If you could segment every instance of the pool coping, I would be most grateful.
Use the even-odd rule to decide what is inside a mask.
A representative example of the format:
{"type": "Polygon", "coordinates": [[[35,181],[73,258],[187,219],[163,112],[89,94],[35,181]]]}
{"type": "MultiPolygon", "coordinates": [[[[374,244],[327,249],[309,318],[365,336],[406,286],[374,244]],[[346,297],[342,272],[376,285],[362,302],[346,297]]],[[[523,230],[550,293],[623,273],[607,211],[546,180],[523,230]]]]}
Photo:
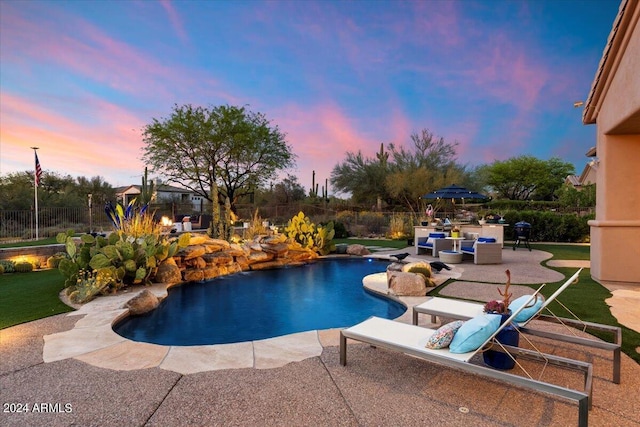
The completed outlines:
{"type": "MultiPolygon", "coordinates": [[[[320,356],[324,347],[339,345],[340,328],[308,331],[260,340],[237,343],[190,346],[168,346],[132,341],[113,332],[112,326],[128,315],[128,309],[123,308],[126,302],[145,289],[162,299],[167,297],[169,288],[176,285],[155,284],[150,286],[133,288],[116,295],[102,296],[83,305],[76,311],[68,313],[67,316],[82,316],[70,330],[44,336],[43,359],[45,363],[72,358],[97,367],[124,371],[157,367],[182,374],[186,374],[227,369],[240,369],[244,368],[267,369],[281,367],[289,363],[320,356]]],[[[363,286],[369,291],[401,303],[407,307],[405,313],[395,320],[409,319],[411,306],[424,302],[429,297],[397,297],[388,294],[386,272],[363,277],[363,286]]],[[[449,277],[460,276],[456,271],[443,276],[440,281],[444,283],[449,277]]],[[[389,259],[386,255],[371,257],[389,259]]]]}

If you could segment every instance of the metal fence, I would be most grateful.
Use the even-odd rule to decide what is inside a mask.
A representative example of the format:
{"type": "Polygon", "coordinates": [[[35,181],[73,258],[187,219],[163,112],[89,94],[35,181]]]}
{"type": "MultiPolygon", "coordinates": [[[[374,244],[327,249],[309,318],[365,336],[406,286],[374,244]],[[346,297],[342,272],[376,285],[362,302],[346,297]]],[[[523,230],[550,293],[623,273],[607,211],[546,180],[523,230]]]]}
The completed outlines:
{"type": "MultiPolygon", "coordinates": [[[[101,207],[94,207],[68,208],[61,207],[53,208],[38,208],[38,238],[54,237],[60,232],[64,232],[71,229],[77,232],[103,232],[112,230],[112,224],[101,207]]],[[[317,222],[330,220],[335,218],[335,211],[319,206],[299,204],[264,206],[247,205],[236,205],[237,217],[239,221],[247,221],[252,219],[257,209],[259,217],[274,224],[285,224],[294,215],[301,211],[310,216],[317,222]]],[[[36,239],[36,225],[35,210],[30,210],[0,210],[0,241],[7,243],[24,240],[36,239]]],[[[200,215],[211,218],[211,204],[203,204],[196,206],[189,203],[182,204],[176,203],[153,204],[148,208],[158,220],[164,216],[176,221],[187,215],[196,217],[200,215]]]]}

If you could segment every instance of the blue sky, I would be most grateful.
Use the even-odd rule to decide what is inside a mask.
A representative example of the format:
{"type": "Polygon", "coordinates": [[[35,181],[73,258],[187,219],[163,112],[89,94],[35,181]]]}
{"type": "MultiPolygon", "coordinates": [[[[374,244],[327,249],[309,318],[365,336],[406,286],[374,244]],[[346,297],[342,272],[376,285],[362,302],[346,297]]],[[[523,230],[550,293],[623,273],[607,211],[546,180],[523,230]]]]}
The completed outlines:
{"type": "Polygon", "coordinates": [[[555,156],[574,164],[579,174],[587,161],[584,153],[595,144],[595,125],[584,126],[573,102],[586,99],[620,3],[612,0],[362,1],[25,1],[1,0],[0,9],[0,174],[34,169],[31,146],[37,145],[43,170],[88,177],[99,175],[115,186],[139,183],[143,170],[141,129],[154,118],[168,117],[174,104],[214,105],[248,105],[251,110],[261,112],[285,133],[298,162],[292,173],[309,189],[313,170],[321,183],[348,150],[372,157],[382,143],[410,146],[410,135],[426,127],[449,142],[458,142],[458,161],[472,166],[526,154],[545,159],[555,156]]]}

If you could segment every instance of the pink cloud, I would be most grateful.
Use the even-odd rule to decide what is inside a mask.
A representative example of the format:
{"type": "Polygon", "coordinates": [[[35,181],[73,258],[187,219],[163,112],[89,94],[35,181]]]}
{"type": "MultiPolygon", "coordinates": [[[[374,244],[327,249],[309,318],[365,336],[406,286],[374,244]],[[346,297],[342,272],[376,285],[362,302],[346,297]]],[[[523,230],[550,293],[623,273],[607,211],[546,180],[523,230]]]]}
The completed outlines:
{"type": "Polygon", "coordinates": [[[3,146],[3,169],[8,166],[13,170],[33,170],[33,158],[28,149],[33,145],[40,147],[39,154],[43,169],[73,176],[103,176],[113,185],[125,185],[138,180],[133,177],[140,176],[144,167],[140,160],[142,143],[139,130],[144,125],[139,119],[119,107],[97,99],[88,100],[86,106],[93,111],[97,119],[95,123],[85,124],[49,110],[25,99],[2,92],[1,103],[3,119],[0,135],[3,146]]]}
{"type": "MultiPolygon", "coordinates": [[[[26,64],[54,64],[91,80],[132,96],[141,97],[155,100],[170,99],[173,104],[177,91],[184,94],[193,93],[215,100],[220,99],[226,102],[234,102],[238,99],[227,90],[224,85],[214,79],[207,70],[187,69],[181,64],[172,64],[158,59],[146,52],[109,35],[95,25],[74,15],[70,15],[59,11],[52,12],[57,18],[45,21],[29,20],[18,11],[12,10],[10,19],[3,19],[3,60],[24,64],[25,72],[33,73],[34,69],[26,68],[26,64]]],[[[176,13],[172,14],[173,6],[169,4],[164,7],[172,20],[179,20],[176,13]]]]}
{"type": "Polygon", "coordinates": [[[188,35],[184,27],[184,24],[180,16],[174,7],[172,2],[169,0],[160,0],[160,4],[167,14],[169,20],[171,24],[179,39],[183,42],[188,42],[188,35]]]}

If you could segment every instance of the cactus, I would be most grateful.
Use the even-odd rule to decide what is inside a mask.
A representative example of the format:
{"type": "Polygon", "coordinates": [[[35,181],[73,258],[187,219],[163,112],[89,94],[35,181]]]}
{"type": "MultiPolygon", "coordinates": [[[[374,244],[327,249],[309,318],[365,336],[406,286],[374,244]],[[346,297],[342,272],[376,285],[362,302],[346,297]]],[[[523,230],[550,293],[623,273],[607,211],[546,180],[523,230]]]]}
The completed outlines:
{"type": "MultiPolygon", "coordinates": [[[[126,226],[110,234],[108,238],[83,235],[78,246],[73,239],[73,232],[59,233],[57,237],[57,242],[65,244],[66,252],[66,257],[60,260],[58,268],[65,278],[65,286],[79,292],[78,300],[84,300],[91,295],[108,290],[116,290],[123,286],[130,284],[147,284],[152,280],[160,262],[174,255],[178,249],[189,245],[190,233],[184,233],[177,239],[170,239],[166,236],[160,234],[157,227],[150,227],[151,233],[139,235],[139,227],[130,227],[126,226]],[[97,289],[94,277],[83,272],[89,272],[100,279],[100,285],[97,289]],[[134,235],[125,230],[134,230],[134,235]]],[[[131,216],[127,221],[137,222],[136,217],[143,215],[138,212],[131,216]]]]}
{"type": "Polygon", "coordinates": [[[312,183],[309,194],[310,197],[315,198],[317,197],[317,186],[315,182],[315,170],[313,170],[312,175],[312,183]]]}
{"type": "Polygon", "coordinates": [[[47,267],[50,268],[58,268],[60,261],[67,258],[66,253],[62,252],[58,252],[47,259],[47,267]]]}
{"type": "Polygon", "coordinates": [[[155,190],[155,184],[152,179],[150,182],[148,179],[148,170],[145,166],[144,176],[143,174],[142,181],[140,199],[140,205],[146,205],[151,203],[155,190]]]}
{"type": "Polygon", "coordinates": [[[304,247],[312,250],[323,255],[328,254],[335,246],[331,243],[335,233],[333,226],[333,221],[324,226],[317,226],[311,222],[309,218],[305,216],[303,212],[298,212],[288,223],[285,230],[287,236],[304,247]]]}
{"type": "Polygon", "coordinates": [[[10,260],[0,260],[0,266],[2,266],[5,273],[11,273],[15,272],[15,262],[14,262],[10,260]]]}
{"type": "Polygon", "coordinates": [[[72,302],[79,303],[85,303],[94,298],[97,294],[105,292],[109,285],[114,281],[115,269],[114,267],[108,267],[98,270],[79,270],[77,276],[75,289],[69,295],[72,302]]]}
{"type": "Polygon", "coordinates": [[[24,261],[22,262],[17,262],[15,265],[15,272],[20,273],[24,273],[33,271],[33,265],[29,262],[24,261]]]}

